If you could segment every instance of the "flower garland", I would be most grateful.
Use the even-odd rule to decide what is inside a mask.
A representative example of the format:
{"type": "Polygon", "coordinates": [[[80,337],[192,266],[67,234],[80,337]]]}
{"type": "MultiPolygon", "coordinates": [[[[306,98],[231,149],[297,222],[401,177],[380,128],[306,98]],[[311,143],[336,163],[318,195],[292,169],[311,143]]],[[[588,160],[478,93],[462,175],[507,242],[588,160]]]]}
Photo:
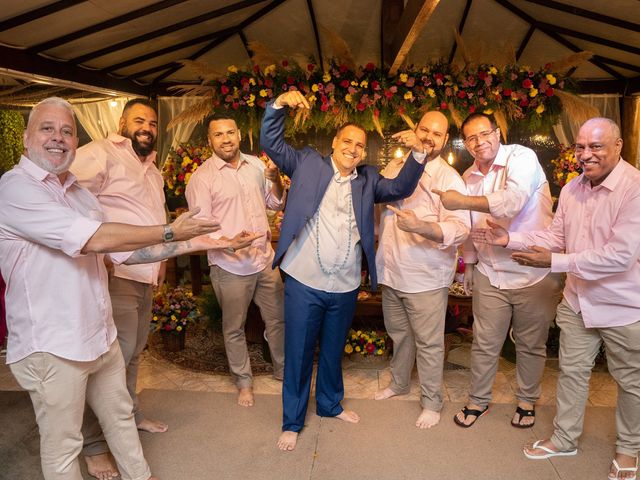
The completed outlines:
{"type": "Polygon", "coordinates": [[[212,100],[214,109],[222,108],[236,112],[235,117],[243,131],[258,132],[259,119],[268,101],[289,90],[301,90],[313,106],[304,121],[292,111],[287,126],[287,133],[312,129],[330,131],[347,120],[362,124],[368,130],[382,133],[383,129],[402,126],[402,117],[415,118],[424,111],[436,109],[441,111],[458,123],[470,113],[479,112],[490,113],[501,112],[509,123],[525,123],[532,132],[552,126],[556,121],[562,105],[556,93],[572,86],[568,80],[552,70],[551,63],[535,71],[525,66],[511,65],[501,68],[489,64],[469,65],[462,70],[445,63],[433,63],[420,68],[412,67],[393,75],[371,63],[352,69],[333,60],[325,72],[316,63],[308,63],[304,68],[294,62],[285,61],[262,67],[256,64],[252,70],[242,70],[230,65],[224,78],[210,82],[213,93],[212,100]]]}
{"type": "Polygon", "coordinates": [[[166,161],[163,166],[161,172],[165,182],[165,187],[166,191],[170,197],[177,198],[183,196],[187,185],[191,176],[199,166],[211,156],[211,149],[207,146],[193,145],[189,143],[182,143],[176,148],[171,148],[166,161]]]}
{"type": "Polygon", "coordinates": [[[554,167],[553,174],[553,180],[561,188],[568,183],[574,178],[578,176],[582,173],[582,169],[575,156],[575,146],[565,147],[564,145],[560,145],[560,151],[558,157],[550,161],[554,167]]]}

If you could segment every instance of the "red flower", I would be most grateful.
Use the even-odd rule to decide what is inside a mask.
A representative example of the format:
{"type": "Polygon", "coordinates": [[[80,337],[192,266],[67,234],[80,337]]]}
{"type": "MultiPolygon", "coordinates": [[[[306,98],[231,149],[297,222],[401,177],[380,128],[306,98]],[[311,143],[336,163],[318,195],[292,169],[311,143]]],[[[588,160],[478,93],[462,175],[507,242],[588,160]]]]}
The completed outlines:
{"type": "Polygon", "coordinates": [[[375,351],[375,345],[372,343],[368,343],[365,348],[368,353],[371,354],[375,351]]]}
{"type": "Polygon", "coordinates": [[[441,102],[440,106],[438,107],[442,110],[444,110],[448,108],[448,106],[446,102],[441,102]]]}
{"type": "Polygon", "coordinates": [[[324,112],[328,111],[329,105],[326,103],[322,103],[320,107],[320,110],[324,112]]]}
{"type": "Polygon", "coordinates": [[[240,107],[239,106],[238,102],[233,102],[232,104],[232,108],[235,110],[236,110],[240,107]]]}
{"type": "Polygon", "coordinates": [[[508,88],[505,88],[503,91],[503,95],[506,97],[510,97],[512,93],[512,90],[508,88]]]}
{"type": "Polygon", "coordinates": [[[466,97],[466,93],[462,90],[459,90],[457,93],[458,98],[462,98],[461,99],[466,97]]]}
{"type": "Polygon", "coordinates": [[[310,72],[313,72],[315,69],[315,65],[311,63],[310,62],[307,66],[307,70],[310,72]]]}
{"type": "Polygon", "coordinates": [[[177,177],[179,181],[182,181],[180,182],[184,181],[184,174],[180,173],[177,177]]]}
{"type": "Polygon", "coordinates": [[[345,79],[340,82],[340,86],[343,88],[348,88],[350,84],[350,82],[349,81],[345,79]]]}
{"type": "Polygon", "coordinates": [[[288,65],[288,61],[286,60],[284,60],[281,62],[282,66],[286,68],[288,65]]]}
{"type": "Polygon", "coordinates": [[[371,83],[371,88],[376,91],[380,89],[380,85],[378,81],[374,80],[371,83]]]}
{"type": "Polygon", "coordinates": [[[528,89],[532,88],[533,84],[532,84],[531,80],[527,79],[525,79],[522,83],[523,88],[527,88],[528,89]]]}
{"type": "Polygon", "coordinates": [[[332,110],[335,115],[336,113],[336,115],[340,112],[340,108],[338,106],[334,106],[332,110]]]}
{"type": "Polygon", "coordinates": [[[287,82],[290,86],[291,85],[295,84],[295,78],[292,76],[288,76],[287,78],[287,82]]]}
{"type": "Polygon", "coordinates": [[[358,103],[356,107],[358,111],[364,111],[366,107],[366,105],[362,103],[358,103]]]}
{"type": "Polygon", "coordinates": [[[345,64],[340,64],[338,68],[341,73],[346,73],[348,70],[347,66],[343,65],[345,64]]]}
{"type": "Polygon", "coordinates": [[[271,88],[273,86],[273,82],[272,79],[271,79],[267,77],[267,78],[264,79],[264,84],[267,88],[271,88]]]}
{"type": "Polygon", "coordinates": [[[380,110],[376,109],[374,109],[374,115],[376,118],[380,116],[380,110]]]}
{"type": "Polygon", "coordinates": [[[365,69],[369,72],[371,72],[375,70],[375,64],[374,64],[370,62],[365,65],[365,69]]]}
{"type": "Polygon", "coordinates": [[[392,98],[394,94],[389,90],[385,89],[384,92],[384,94],[387,99],[391,99],[392,98]]]}
{"type": "Polygon", "coordinates": [[[229,93],[230,89],[225,85],[221,85],[220,89],[222,94],[225,95],[227,95],[229,93]]]}
{"type": "Polygon", "coordinates": [[[481,70],[481,71],[478,72],[478,78],[481,80],[485,80],[487,77],[487,72],[481,70]]]}
{"type": "Polygon", "coordinates": [[[253,69],[254,73],[258,73],[260,72],[260,68],[257,64],[253,66],[253,69]]]}
{"type": "Polygon", "coordinates": [[[527,98],[526,97],[521,100],[520,105],[522,107],[527,107],[529,104],[529,102],[527,98]]]}
{"type": "Polygon", "coordinates": [[[546,89],[545,94],[547,97],[551,97],[554,96],[554,89],[550,87],[546,89]]]}

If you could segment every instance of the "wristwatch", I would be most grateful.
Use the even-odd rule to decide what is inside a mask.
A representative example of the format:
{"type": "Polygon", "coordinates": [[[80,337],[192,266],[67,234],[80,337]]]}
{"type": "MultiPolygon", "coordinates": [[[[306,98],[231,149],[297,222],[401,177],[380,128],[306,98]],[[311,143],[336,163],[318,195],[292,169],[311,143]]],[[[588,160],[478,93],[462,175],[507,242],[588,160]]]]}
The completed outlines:
{"type": "Polygon", "coordinates": [[[174,233],[170,225],[168,224],[163,226],[163,242],[172,242],[174,239],[174,233]]]}

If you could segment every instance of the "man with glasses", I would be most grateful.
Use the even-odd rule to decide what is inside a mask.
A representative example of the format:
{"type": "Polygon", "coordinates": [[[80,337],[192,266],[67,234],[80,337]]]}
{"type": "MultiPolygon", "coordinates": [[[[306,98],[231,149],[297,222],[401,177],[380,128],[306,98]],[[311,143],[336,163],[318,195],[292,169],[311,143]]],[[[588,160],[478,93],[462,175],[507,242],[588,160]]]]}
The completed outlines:
{"type": "Polygon", "coordinates": [[[557,385],[557,409],[552,437],[525,445],[524,454],[531,459],[577,455],[577,444],[582,431],[591,371],[601,345],[605,345],[609,370],[618,385],[616,453],[608,475],[608,479],[635,479],[637,472],[637,455],[640,448],[640,297],[637,293],[640,277],[640,172],[620,157],[622,142],[618,125],[609,119],[593,118],[583,124],[576,139],[576,156],[583,169],[583,174],[570,182],[561,191],[558,209],[548,229],[532,232],[518,232],[493,224],[474,233],[474,241],[504,246],[514,250],[526,250],[512,253],[512,259],[521,264],[568,274],[563,300],[557,308],[557,323],[562,331],[560,342],[560,372],[557,385]]]}
{"type": "MultiPolygon", "coordinates": [[[[548,330],[560,298],[562,283],[560,274],[551,274],[549,269],[518,265],[504,248],[485,244],[476,244],[468,238],[463,250],[465,265],[464,289],[469,294],[473,293],[474,334],[471,356],[471,386],[468,404],[453,418],[456,424],[465,428],[472,426],[478,418],[487,412],[498,365],[500,350],[512,325],[516,349],[517,408],[511,423],[516,428],[531,428],[535,421],[535,404],[541,393],[540,382],[545,365],[548,330]]],[[[474,158],[474,163],[463,175],[469,195],[465,195],[453,190],[437,191],[445,208],[452,210],[471,210],[472,228],[483,228],[491,221],[514,232],[543,229],[550,224],[552,216],[552,201],[546,177],[534,151],[520,145],[501,145],[500,131],[492,117],[475,113],[466,118],[461,127],[466,148],[474,158]]]]}

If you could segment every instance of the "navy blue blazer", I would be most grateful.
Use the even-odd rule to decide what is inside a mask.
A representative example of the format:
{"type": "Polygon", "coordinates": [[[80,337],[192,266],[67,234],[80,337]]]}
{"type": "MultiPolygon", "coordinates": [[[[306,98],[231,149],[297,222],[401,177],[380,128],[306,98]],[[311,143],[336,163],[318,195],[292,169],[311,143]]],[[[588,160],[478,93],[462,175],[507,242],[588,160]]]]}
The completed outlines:
{"type": "MultiPolygon", "coordinates": [[[[280,264],[286,251],[318,209],[334,173],[330,156],[323,157],[314,149],[307,147],[297,151],[284,141],[284,120],[287,108],[275,109],[269,104],[263,119],[260,134],[261,147],[281,170],[291,179],[291,188],[288,195],[280,236],[273,263],[274,267],[280,264]]],[[[391,202],[405,198],[412,194],[418,183],[424,169],[422,164],[414,160],[411,156],[395,179],[387,179],[380,175],[376,167],[368,165],[357,166],[357,177],[351,182],[353,207],[357,226],[361,239],[361,244],[369,269],[372,289],[377,287],[377,275],[375,265],[374,226],[374,203],[391,202]]]]}

